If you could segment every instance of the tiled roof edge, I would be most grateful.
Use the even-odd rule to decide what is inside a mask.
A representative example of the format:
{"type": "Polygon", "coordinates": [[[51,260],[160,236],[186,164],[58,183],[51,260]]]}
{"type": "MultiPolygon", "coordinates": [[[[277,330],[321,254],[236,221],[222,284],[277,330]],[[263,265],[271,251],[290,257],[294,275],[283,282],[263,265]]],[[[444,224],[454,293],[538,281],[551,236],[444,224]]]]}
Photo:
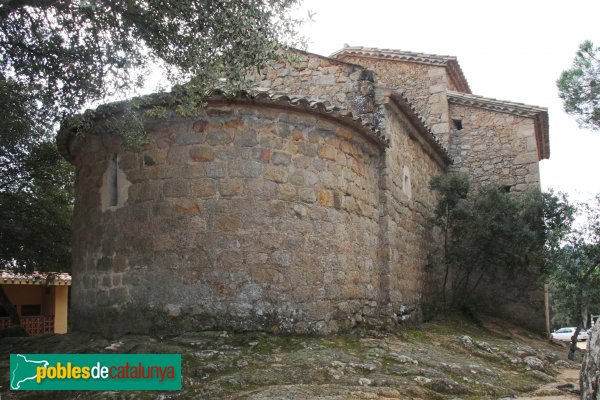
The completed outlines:
{"type": "Polygon", "coordinates": [[[449,103],[480,108],[534,119],[535,123],[535,130],[538,153],[539,160],[550,158],[549,133],[548,112],[547,108],[521,103],[502,100],[475,95],[449,91],[447,95],[449,103]]]}
{"type": "MultiPolygon", "coordinates": [[[[282,94],[274,94],[266,90],[257,89],[253,92],[241,91],[234,95],[228,95],[220,90],[215,90],[205,100],[208,106],[220,103],[236,104],[262,104],[280,107],[290,108],[321,115],[338,121],[353,128],[361,130],[365,136],[380,147],[384,148],[389,146],[389,140],[371,124],[356,116],[350,111],[331,106],[329,102],[316,101],[305,97],[292,97],[282,94]]],[[[67,160],[72,161],[74,157],[69,150],[69,144],[72,136],[76,134],[72,129],[63,129],[59,131],[56,141],[59,151],[67,160]]],[[[144,106],[140,109],[149,109],[156,106],[172,105],[176,103],[169,94],[161,95],[156,94],[143,97],[144,106]]],[[[96,111],[101,111],[102,116],[117,115],[125,110],[127,102],[118,102],[100,106],[96,111]]]]}
{"type": "Polygon", "coordinates": [[[353,56],[375,58],[403,61],[431,65],[444,66],[460,91],[471,94],[471,90],[456,57],[452,56],[421,53],[390,49],[369,48],[357,46],[358,47],[345,47],[337,51],[330,55],[331,58],[340,58],[344,56],[353,56]]]}
{"type": "Polygon", "coordinates": [[[427,142],[446,165],[452,164],[453,160],[445,147],[438,138],[431,130],[424,119],[417,111],[402,92],[392,90],[386,95],[406,116],[413,125],[417,128],[423,139],[427,142]]]}
{"type": "Polygon", "coordinates": [[[72,280],[71,275],[67,273],[45,272],[34,271],[29,273],[16,272],[8,270],[0,270],[0,284],[31,284],[40,285],[44,284],[49,285],[71,285],[72,280]]]}

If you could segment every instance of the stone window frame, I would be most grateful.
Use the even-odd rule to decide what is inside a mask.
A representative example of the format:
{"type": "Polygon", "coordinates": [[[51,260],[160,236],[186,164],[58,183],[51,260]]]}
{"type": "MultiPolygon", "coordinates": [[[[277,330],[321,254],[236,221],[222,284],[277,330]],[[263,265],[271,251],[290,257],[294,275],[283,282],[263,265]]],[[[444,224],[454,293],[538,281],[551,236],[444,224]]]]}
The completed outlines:
{"type": "Polygon", "coordinates": [[[402,186],[402,190],[404,194],[408,196],[409,199],[412,198],[412,186],[410,173],[410,169],[406,166],[404,166],[403,169],[402,186]]]}
{"type": "Polygon", "coordinates": [[[463,122],[462,118],[458,117],[451,118],[453,129],[457,130],[461,130],[463,129],[463,125],[462,122],[463,122]]]}

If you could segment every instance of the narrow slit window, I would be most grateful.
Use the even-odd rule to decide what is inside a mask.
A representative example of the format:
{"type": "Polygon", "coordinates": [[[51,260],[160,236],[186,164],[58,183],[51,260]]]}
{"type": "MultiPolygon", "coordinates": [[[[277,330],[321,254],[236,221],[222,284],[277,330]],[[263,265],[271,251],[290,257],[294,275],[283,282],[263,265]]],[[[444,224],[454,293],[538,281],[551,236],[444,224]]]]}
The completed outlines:
{"type": "Polygon", "coordinates": [[[410,199],[412,195],[411,181],[409,168],[405,166],[403,169],[402,192],[403,191],[410,199]]]}
{"type": "Polygon", "coordinates": [[[118,202],[118,158],[117,154],[113,154],[110,163],[110,168],[108,180],[109,192],[109,200],[110,206],[117,206],[118,202]]]}
{"type": "Polygon", "coordinates": [[[462,120],[457,118],[453,118],[452,121],[453,121],[454,129],[458,130],[462,130],[463,129],[462,120]]]}

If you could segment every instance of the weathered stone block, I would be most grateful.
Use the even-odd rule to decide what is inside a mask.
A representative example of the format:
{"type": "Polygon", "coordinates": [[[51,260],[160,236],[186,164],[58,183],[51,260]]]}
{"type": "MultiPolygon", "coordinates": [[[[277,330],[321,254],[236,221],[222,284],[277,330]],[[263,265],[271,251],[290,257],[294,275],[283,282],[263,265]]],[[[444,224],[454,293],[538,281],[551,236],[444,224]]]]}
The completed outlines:
{"type": "Polygon", "coordinates": [[[333,196],[330,191],[324,190],[320,190],[317,195],[317,202],[323,206],[333,206],[334,202],[333,201],[333,196]]]}
{"type": "Polygon", "coordinates": [[[193,164],[188,164],[181,167],[179,171],[179,176],[177,177],[182,177],[187,179],[192,178],[202,178],[206,176],[206,165],[203,163],[191,163],[193,164]]]}
{"type": "Polygon", "coordinates": [[[287,201],[291,201],[295,200],[297,195],[297,191],[296,187],[290,184],[280,184],[282,185],[278,185],[278,199],[287,201]]]}
{"type": "Polygon", "coordinates": [[[524,153],[518,154],[515,158],[513,162],[516,165],[526,164],[537,163],[537,154],[534,152],[530,152],[528,153],[524,153]]]}
{"type": "Polygon", "coordinates": [[[204,141],[204,136],[195,132],[190,132],[192,133],[181,134],[177,135],[174,142],[175,145],[187,145],[201,143],[204,141]]]}
{"type": "Polygon", "coordinates": [[[276,265],[282,267],[289,267],[292,263],[293,257],[290,251],[286,250],[277,250],[272,253],[271,258],[272,262],[276,265]]]}
{"type": "Polygon", "coordinates": [[[234,177],[256,178],[261,175],[263,166],[260,162],[249,160],[237,160],[229,163],[229,176],[234,177]]]}
{"type": "Polygon", "coordinates": [[[220,231],[237,231],[241,226],[241,221],[237,218],[230,216],[225,215],[217,216],[216,223],[216,229],[220,231]]]}
{"type": "Polygon", "coordinates": [[[212,147],[206,146],[195,146],[189,149],[189,155],[192,161],[197,162],[203,162],[212,161],[216,158],[213,153],[212,147]]]}
{"type": "Polygon", "coordinates": [[[336,152],[335,148],[329,145],[324,145],[320,147],[318,152],[319,156],[319,157],[330,160],[335,161],[336,159],[336,152]]]}
{"type": "Polygon", "coordinates": [[[129,201],[134,202],[140,202],[154,200],[159,197],[159,182],[155,181],[148,181],[143,184],[144,185],[138,184],[130,186],[129,191],[128,197],[129,201]]]}
{"type": "Polygon", "coordinates": [[[235,145],[239,147],[252,147],[257,145],[258,144],[256,132],[252,131],[246,131],[244,132],[240,132],[236,134],[235,141],[235,145]]]}
{"type": "Polygon", "coordinates": [[[210,178],[222,178],[227,176],[227,166],[225,163],[221,162],[211,162],[206,164],[205,171],[206,176],[210,178]]]}
{"type": "Polygon", "coordinates": [[[216,193],[216,185],[214,180],[210,179],[198,179],[191,182],[190,187],[190,195],[193,197],[204,198],[213,197],[216,193]]]}
{"type": "Polygon", "coordinates": [[[314,159],[314,158],[306,156],[296,156],[293,161],[293,165],[297,168],[301,169],[305,169],[310,168],[314,159]]]}
{"type": "Polygon", "coordinates": [[[250,271],[251,271],[252,280],[256,282],[266,283],[273,284],[277,283],[282,280],[282,275],[278,270],[271,268],[267,268],[261,265],[262,266],[252,267],[250,271]]]}
{"type": "Polygon", "coordinates": [[[290,164],[291,160],[291,155],[289,154],[284,153],[276,151],[272,153],[271,157],[271,161],[273,165],[284,165],[286,166],[290,164]]]}
{"type": "Polygon", "coordinates": [[[219,181],[219,191],[220,195],[225,197],[238,196],[244,193],[245,187],[245,181],[241,179],[225,179],[219,181]]]}
{"type": "Polygon", "coordinates": [[[295,171],[289,178],[289,182],[292,184],[296,186],[305,186],[304,175],[301,171],[295,171]]]}
{"type": "Polygon", "coordinates": [[[208,124],[209,123],[205,120],[198,120],[194,122],[192,126],[192,131],[199,133],[204,131],[208,124]]]}
{"type": "Polygon", "coordinates": [[[309,203],[314,203],[316,200],[316,194],[314,189],[310,188],[299,188],[298,191],[298,195],[301,201],[309,203]]]}
{"type": "Polygon", "coordinates": [[[170,164],[185,164],[189,158],[189,149],[186,147],[174,146],[176,147],[170,147],[167,154],[167,162],[170,164]]]}
{"type": "Polygon", "coordinates": [[[108,257],[102,257],[96,262],[96,266],[97,270],[102,271],[107,271],[112,270],[113,264],[112,258],[108,257]]]}
{"type": "Polygon", "coordinates": [[[200,213],[202,209],[200,205],[196,200],[188,199],[179,199],[175,204],[175,210],[177,214],[186,215],[195,215],[200,213]]]}
{"type": "Polygon", "coordinates": [[[240,128],[244,127],[244,121],[240,118],[233,118],[235,119],[230,119],[224,122],[223,125],[224,128],[235,132],[239,132],[240,128]]]}
{"type": "Polygon", "coordinates": [[[288,170],[284,167],[275,167],[270,165],[265,167],[264,175],[265,179],[273,181],[279,183],[283,183],[287,182],[288,178],[288,170]]]}
{"type": "Polygon", "coordinates": [[[277,192],[277,184],[273,182],[269,181],[258,180],[248,182],[248,191],[250,195],[260,199],[272,199],[276,198],[277,192]]]}
{"type": "Polygon", "coordinates": [[[167,180],[163,185],[163,195],[168,198],[169,197],[184,197],[188,196],[189,192],[189,186],[187,181],[183,180],[167,180]]]}
{"type": "Polygon", "coordinates": [[[127,259],[125,256],[121,255],[115,255],[114,259],[113,260],[113,270],[116,272],[123,272],[127,266],[127,259]]]}
{"type": "Polygon", "coordinates": [[[225,145],[233,142],[233,133],[220,130],[212,131],[207,133],[206,140],[208,144],[213,145],[225,145]]]}

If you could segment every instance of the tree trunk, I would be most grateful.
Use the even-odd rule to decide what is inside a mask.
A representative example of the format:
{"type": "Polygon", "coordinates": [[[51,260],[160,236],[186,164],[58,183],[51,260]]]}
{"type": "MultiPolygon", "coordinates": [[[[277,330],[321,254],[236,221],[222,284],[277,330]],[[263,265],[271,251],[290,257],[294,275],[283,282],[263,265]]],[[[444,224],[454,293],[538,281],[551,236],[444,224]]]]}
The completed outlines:
{"type": "Polygon", "coordinates": [[[20,317],[16,308],[12,303],[9,298],[4,289],[4,285],[0,285],[0,304],[4,309],[8,313],[11,320],[11,324],[14,326],[21,326],[20,317]]]}
{"type": "Polygon", "coordinates": [[[571,342],[569,348],[568,358],[570,361],[574,361],[574,356],[577,349],[577,345],[578,339],[577,339],[581,329],[581,325],[579,324],[576,328],[575,332],[571,339],[571,342]]]}
{"type": "Polygon", "coordinates": [[[444,229],[444,255],[445,273],[443,283],[442,293],[443,297],[443,311],[445,315],[447,308],[446,291],[448,275],[449,275],[449,265],[447,257],[448,257],[448,240],[449,218],[449,210],[447,205],[446,208],[446,221],[444,229]]]}
{"type": "Polygon", "coordinates": [[[475,291],[481,282],[485,274],[485,271],[482,271],[477,280],[474,286],[468,291],[466,291],[465,298],[465,302],[467,302],[475,291]]]}
{"type": "Polygon", "coordinates": [[[574,356],[577,349],[578,336],[583,325],[582,309],[583,307],[583,294],[581,289],[581,285],[579,285],[579,289],[576,294],[576,305],[577,311],[573,314],[577,315],[577,323],[576,328],[574,334],[571,339],[571,342],[569,347],[568,358],[569,360],[574,361],[574,356]]]}

